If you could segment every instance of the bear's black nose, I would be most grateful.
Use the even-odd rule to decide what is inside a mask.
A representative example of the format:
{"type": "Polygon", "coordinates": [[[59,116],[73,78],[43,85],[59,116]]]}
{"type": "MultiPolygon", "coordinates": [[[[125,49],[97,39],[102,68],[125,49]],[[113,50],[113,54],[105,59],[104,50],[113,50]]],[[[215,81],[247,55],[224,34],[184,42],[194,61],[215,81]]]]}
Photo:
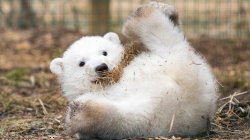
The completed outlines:
{"type": "Polygon", "coordinates": [[[108,66],[104,63],[102,63],[102,64],[96,67],[95,70],[97,73],[102,73],[106,71],[108,71],[108,66]]]}

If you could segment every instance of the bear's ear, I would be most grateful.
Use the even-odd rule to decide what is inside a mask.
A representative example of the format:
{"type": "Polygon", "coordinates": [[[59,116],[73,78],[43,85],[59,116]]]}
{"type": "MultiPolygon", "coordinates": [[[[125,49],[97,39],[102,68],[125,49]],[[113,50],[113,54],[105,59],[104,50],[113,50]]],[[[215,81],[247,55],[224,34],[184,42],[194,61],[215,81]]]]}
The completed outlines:
{"type": "Polygon", "coordinates": [[[110,40],[112,42],[117,43],[115,44],[120,44],[121,42],[118,35],[117,34],[113,32],[109,32],[110,33],[106,33],[104,36],[104,38],[110,40]]]}
{"type": "Polygon", "coordinates": [[[62,58],[56,58],[52,60],[50,64],[50,68],[51,72],[57,75],[57,76],[61,76],[63,72],[63,62],[62,58]]]}

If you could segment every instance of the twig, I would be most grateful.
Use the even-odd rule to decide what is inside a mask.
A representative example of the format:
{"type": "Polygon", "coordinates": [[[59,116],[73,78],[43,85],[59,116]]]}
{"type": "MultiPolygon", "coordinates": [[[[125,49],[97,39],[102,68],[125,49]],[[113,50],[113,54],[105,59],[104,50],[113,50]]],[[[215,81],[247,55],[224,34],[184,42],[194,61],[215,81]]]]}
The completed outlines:
{"type": "Polygon", "coordinates": [[[48,113],[41,99],[39,97],[38,100],[42,107],[44,115],[47,115],[48,113]]]}
{"type": "Polygon", "coordinates": [[[218,110],[220,113],[228,103],[229,107],[228,105],[229,109],[228,111],[232,111],[232,105],[234,105],[240,103],[235,97],[238,96],[248,93],[247,91],[239,93],[236,92],[231,95],[228,96],[220,99],[220,101],[227,99],[229,99],[229,101],[222,105],[218,110]]]}
{"type": "Polygon", "coordinates": [[[234,132],[230,131],[215,131],[218,133],[229,133],[234,134],[239,133],[239,129],[238,131],[232,131],[234,132]]]}
{"type": "Polygon", "coordinates": [[[218,111],[220,114],[221,112],[228,103],[228,102],[224,104],[218,109],[218,111]]]}
{"type": "Polygon", "coordinates": [[[218,84],[222,87],[225,87],[216,79],[215,79],[218,84]]]}
{"type": "Polygon", "coordinates": [[[170,123],[169,134],[172,130],[175,118],[175,112],[172,117],[171,124],[170,123]]]}
{"type": "Polygon", "coordinates": [[[234,112],[231,113],[234,114],[238,119],[242,120],[242,118],[234,112]]]}
{"type": "Polygon", "coordinates": [[[231,96],[235,97],[241,95],[248,93],[248,91],[243,92],[239,93],[236,92],[233,94],[226,97],[220,99],[220,101],[223,100],[231,98],[231,96]]]}
{"type": "Polygon", "coordinates": [[[221,129],[225,127],[222,126],[214,123],[210,123],[215,126],[216,126],[221,129]]]}

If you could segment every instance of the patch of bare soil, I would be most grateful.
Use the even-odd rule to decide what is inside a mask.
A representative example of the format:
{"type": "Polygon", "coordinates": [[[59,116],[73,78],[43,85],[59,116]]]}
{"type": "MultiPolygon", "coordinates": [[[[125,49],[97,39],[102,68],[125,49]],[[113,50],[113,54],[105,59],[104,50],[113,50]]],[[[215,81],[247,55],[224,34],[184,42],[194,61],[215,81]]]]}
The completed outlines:
{"type": "MultiPolygon", "coordinates": [[[[14,30],[3,30],[2,28],[0,38],[0,139],[75,139],[63,134],[64,117],[64,113],[67,103],[66,99],[60,95],[60,88],[56,80],[55,76],[51,74],[48,68],[50,62],[52,58],[60,56],[69,45],[84,34],[61,29],[47,31],[41,30],[28,30],[24,31],[14,30]]],[[[140,139],[240,139],[250,139],[250,94],[245,92],[250,90],[250,40],[222,39],[201,38],[201,39],[190,40],[192,45],[206,58],[211,65],[220,85],[220,90],[222,95],[219,101],[219,107],[211,126],[211,132],[205,135],[193,138],[184,138],[174,137],[166,138],[162,137],[152,138],[137,138],[140,139]]]]}

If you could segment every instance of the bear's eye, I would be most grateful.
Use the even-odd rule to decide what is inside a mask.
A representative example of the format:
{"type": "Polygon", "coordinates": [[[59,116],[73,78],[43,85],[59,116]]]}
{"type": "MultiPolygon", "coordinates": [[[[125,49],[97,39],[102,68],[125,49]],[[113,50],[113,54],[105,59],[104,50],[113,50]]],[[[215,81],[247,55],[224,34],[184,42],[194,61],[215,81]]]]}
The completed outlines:
{"type": "Polygon", "coordinates": [[[85,64],[85,62],[81,61],[79,64],[80,67],[83,67],[85,64]]]}
{"type": "Polygon", "coordinates": [[[101,53],[105,56],[107,56],[107,52],[105,51],[104,51],[101,53]]]}

